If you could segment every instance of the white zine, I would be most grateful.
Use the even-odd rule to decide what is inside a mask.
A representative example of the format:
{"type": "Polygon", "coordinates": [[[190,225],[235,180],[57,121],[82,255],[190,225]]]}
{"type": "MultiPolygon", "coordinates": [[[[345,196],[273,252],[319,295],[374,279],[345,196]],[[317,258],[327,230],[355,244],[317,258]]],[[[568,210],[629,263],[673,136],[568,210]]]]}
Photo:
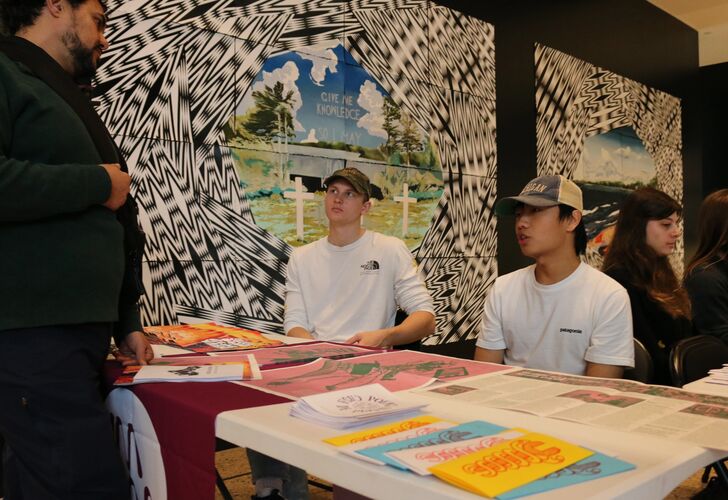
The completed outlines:
{"type": "Polygon", "coordinates": [[[242,364],[228,364],[226,365],[194,365],[184,366],[150,365],[142,366],[138,372],[134,375],[134,384],[156,382],[205,382],[243,380],[245,366],[242,364]]]}
{"type": "Polygon", "coordinates": [[[345,428],[372,423],[381,420],[410,414],[423,408],[427,403],[414,404],[406,402],[379,384],[368,385],[313,395],[301,398],[291,407],[290,414],[308,421],[335,428],[345,428]]]}

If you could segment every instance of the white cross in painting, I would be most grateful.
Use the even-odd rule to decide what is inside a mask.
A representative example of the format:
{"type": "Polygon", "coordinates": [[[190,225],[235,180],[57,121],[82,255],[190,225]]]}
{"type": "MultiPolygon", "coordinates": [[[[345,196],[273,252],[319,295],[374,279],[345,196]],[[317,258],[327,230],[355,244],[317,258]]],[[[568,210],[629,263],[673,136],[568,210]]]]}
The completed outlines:
{"type": "Polygon", "coordinates": [[[416,203],[418,199],[409,196],[408,188],[408,184],[404,182],[403,187],[403,196],[395,196],[393,201],[403,203],[402,235],[405,236],[408,232],[409,204],[412,203],[416,203]]]}
{"type": "Polygon", "coordinates": [[[304,192],[301,177],[295,177],[295,192],[287,191],[283,193],[284,198],[294,199],[296,203],[296,233],[298,241],[303,241],[304,231],[303,233],[304,210],[304,200],[314,199],[314,194],[312,193],[304,192]]]}
{"type": "MultiPolygon", "coordinates": [[[[370,211],[373,209],[377,200],[375,198],[371,198],[368,200],[370,204],[370,211]]],[[[360,218],[360,225],[361,227],[365,227],[365,216],[363,213],[360,218]]]]}

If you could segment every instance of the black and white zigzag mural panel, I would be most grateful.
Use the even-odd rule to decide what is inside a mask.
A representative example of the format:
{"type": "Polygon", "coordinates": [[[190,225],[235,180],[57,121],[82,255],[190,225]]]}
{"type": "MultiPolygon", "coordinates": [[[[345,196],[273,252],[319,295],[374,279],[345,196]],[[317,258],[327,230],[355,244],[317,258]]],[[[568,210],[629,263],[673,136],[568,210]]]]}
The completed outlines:
{"type": "Polygon", "coordinates": [[[438,328],[428,345],[476,337],[485,294],[495,277],[496,232],[491,210],[496,196],[494,33],[491,25],[423,0],[361,1],[342,2],[337,0],[232,2],[228,0],[111,0],[108,36],[111,45],[98,72],[95,103],[128,160],[149,244],[145,256],[145,294],[142,305],[145,324],[173,323],[188,318],[219,321],[265,332],[281,333],[287,260],[292,248],[325,235],[326,222],[321,205],[321,180],[338,168],[355,165],[371,177],[376,192],[373,210],[361,222],[367,228],[401,237],[416,257],[436,304],[438,328]]]}
{"type": "Polygon", "coordinates": [[[469,291],[473,289],[478,289],[484,286],[489,289],[497,276],[497,258],[482,257],[438,258],[429,257],[421,260],[421,264],[427,271],[426,285],[434,299],[436,314],[440,321],[448,325],[447,334],[442,336],[440,340],[443,343],[459,340],[458,331],[479,331],[481,324],[484,295],[480,296],[469,291]],[[480,273],[486,269],[487,283],[480,283],[480,273]]]}
{"type": "MultiPolygon", "coordinates": [[[[632,190],[644,186],[654,186],[681,202],[683,198],[682,132],[680,99],[663,92],[553,49],[536,44],[535,50],[537,127],[537,165],[539,174],[563,174],[580,184],[584,193],[586,226],[588,236],[587,261],[599,268],[612,235],[620,201],[632,190]]],[[[682,237],[672,257],[673,267],[681,273],[684,248],[682,237]]]]}

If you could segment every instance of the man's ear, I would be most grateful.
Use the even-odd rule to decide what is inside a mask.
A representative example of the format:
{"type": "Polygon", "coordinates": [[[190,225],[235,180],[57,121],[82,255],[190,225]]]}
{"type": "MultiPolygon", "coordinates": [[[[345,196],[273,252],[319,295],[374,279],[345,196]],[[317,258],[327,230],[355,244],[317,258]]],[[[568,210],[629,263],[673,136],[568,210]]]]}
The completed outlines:
{"type": "Polygon", "coordinates": [[[578,210],[572,210],[570,218],[568,220],[567,231],[571,232],[575,231],[577,227],[578,227],[582,220],[582,213],[578,210]]]}
{"type": "Polygon", "coordinates": [[[367,201],[363,203],[361,211],[361,215],[363,215],[367,213],[371,209],[372,203],[371,205],[371,200],[367,200],[367,201]]]}
{"type": "Polygon", "coordinates": [[[66,4],[65,0],[45,0],[45,6],[51,16],[56,17],[60,17],[60,16],[65,8],[69,6],[66,4]]]}

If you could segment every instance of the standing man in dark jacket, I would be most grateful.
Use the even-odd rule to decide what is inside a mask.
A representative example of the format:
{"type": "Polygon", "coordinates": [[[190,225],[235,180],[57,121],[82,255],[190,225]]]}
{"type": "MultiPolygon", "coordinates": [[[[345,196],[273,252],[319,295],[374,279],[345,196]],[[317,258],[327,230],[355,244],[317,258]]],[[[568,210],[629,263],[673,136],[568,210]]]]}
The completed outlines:
{"type": "Polygon", "coordinates": [[[128,480],[111,432],[110,420],[99,391],[99,376],[113,334],[125,363],[144,363],[152,357],[152,349],[143,335],[137,303],[141,290],[139,259],[143,250],[143,235],[139,232],[134,201],[129,195],[130,178],[106,128],[77,84],[90,81],[102,52],[109,46],[104,34],[107,6],[98,0],[0,0],[0,24],[16,36],[0,40],[0,432],[5,438],[5,499],[121,499],[130,497],[128,480]]]}

